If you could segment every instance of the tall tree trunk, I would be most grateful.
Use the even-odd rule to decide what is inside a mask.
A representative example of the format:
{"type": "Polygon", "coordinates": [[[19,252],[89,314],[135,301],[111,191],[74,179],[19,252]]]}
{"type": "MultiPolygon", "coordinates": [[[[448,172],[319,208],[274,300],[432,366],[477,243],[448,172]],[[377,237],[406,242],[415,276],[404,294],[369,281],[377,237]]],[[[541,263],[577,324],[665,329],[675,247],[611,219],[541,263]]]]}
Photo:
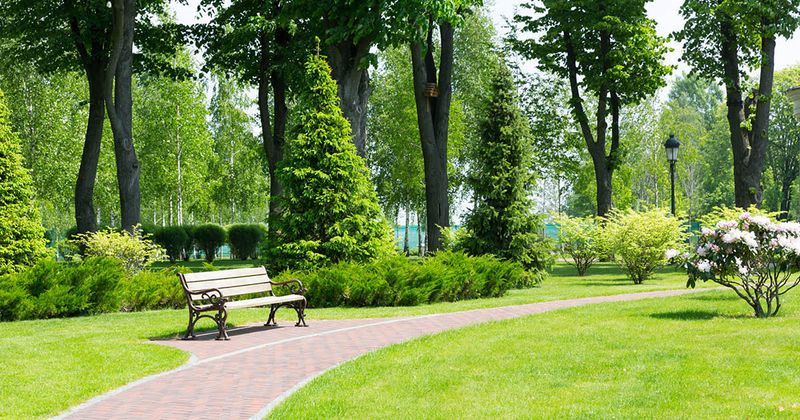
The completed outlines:
{"type": "Polygon", "coordinates": [[[789,220],[790,218],[789,213],[791,204],[792,196],[792,187],[793,181],[788,183],[783,183],[781,191],[780,215],[777,217],[781,220],[789,220]]]}
{"type": "MultiPolygon", "coordinates": [[[[761,62],[758,89],[755,93],[755,117],[752,122],[752,131],[742,126],[750,118],[751,106],[750,101],[745,102],[740,79],[739,41],[731,19],[721,21],[720,29],[722,36],[721,55],[724,70],[728,111],[727,116],[734,161],[735,206],[744,208],[761,203],[763,192],[761,181],[767,149],[770,105],[770,99],[773,89],[775,42],[774,36],[763,36],[761,42],[761,62]]],[[[766,27],[770,23],[762,19],[762,26],[766,27]]]]}
{"type": "Polygon", "coordinates": [[[105,62],[95,62],[86,67],[89,92],[89,112],[83,150],[75,190],[75,214],[78,233],[88,232],[97,230],[97,216],[93,202],[93,197],[102,139],[102,135],[105,118],[104,83],[105,62]]]}
{"type": "MultiPolygon", "coordinates": [[[[613,183],[613,174],[616,164],[619,146],[620,133],[619,124],[620,100],[615,92],[610,92],[606,87],[601,87],[598,93],[598,105],[596,115],[596,135],[592,132],[580,93],[578,74],[577,59],[570,33],[566,32],[562,35],[566,48],[566,58],[571,97],[570,103],[572,108],[572,112],[579,125],[588,150],[592,159],[596,182],[596,196],[597,216],[604,217],[612,209],[613,183]],[[612,138],[610,151],[606,156],[607,120],[609,98],[611,103],[612,123],[612,138]]],[[[600,43],[603,57],[610,52],[610,35],[602,32],[600,43]]],[[[604,63],[604,68],[609,67],[604,63]]]]}
{"type": "Polygon", "coordinates": [[[405,223],[404,232],[403,251],[405,255],[410,255],[409,244],[409,238],[410,216],[410,211],[407,207],[405,210],[405,223]]]}
{"type": "MultiPolygon", "coordinates": [[[[271,55],[269,49],[269,40],[264,32],[260,36],[260,66],[258,86],[258,99],[259,113],[262,129],[263,146],[267,157],[270,185],[268,235],[273,238],[276,233],[273,228],[275,220],[281,212],[279,200],[283,193],[283,188],[277,175],[277,165],[283,158],[288,110],[286,102],[286,95],[287,85],[284,74],[281,70],[272,68],[271,55]],[[272,91],[273,99],[272,122],[270,117],[269,95],[270,87],[272,91]]],[[[286,28],[280,27],[275,30],[275,43],[278,50],[287,48],[292,37],[286,28]]],[[[272,7],[279,8],[279,4],[275,2],[272,7]]]]}
{"type": "Polygon", "coordinates": [[[332,70],[332,76],[337,82],[341,109],[346,119],[350,122],[352,133],[352,138],[359,156],[365,157],[367,109],[368,100],[371,90],[369,84],[370,79],[368,69],[363,63],[373,43],[372,37],[365,37],[356,42],[351,39],[328,47],[328,61],[332,70]]]}
{"type": "Polygon", "coordinates": [[[130,232],[140,222],[140,207],[141,203],[139,179],[140,173],[140,166],[135,150],[132,137],[132,97],[131,93],[132,71],[132,54],[136,5],[136,0],[112,0],[112,11],[114,18],[112,34],[112,54],[106,71],[105,98],[108,115],[113,134],[118,185],[120,198],[121,226],[130,232]]]}
{"type": "Polygon", "coordinates": [[[412,68],[418,124],[423,154],[426,194],[427,252],[436,251],[442,248],[441,228],[450,228],[447,162],[447,147],[452,86],[453,54],[453,27],[447,22],[439,23],[441,49],[440,56],[440,66],[438,76],[438,96],[429,95],[428,86],[437,85],[437,73],[434,59],[433,22],[431,23],[425,46],[420,41],[411,43],[412,68]]]}
{"type": "Polygon", "coordinates": [[[180,105],[176,105],[176,118],[177,116],[176,125],[176,169],[177,183],[176,187],[177,191],[177,221],[178,225],[183,225],[183,211],[182,178],[182,146],[180,136],[180,105]]]}

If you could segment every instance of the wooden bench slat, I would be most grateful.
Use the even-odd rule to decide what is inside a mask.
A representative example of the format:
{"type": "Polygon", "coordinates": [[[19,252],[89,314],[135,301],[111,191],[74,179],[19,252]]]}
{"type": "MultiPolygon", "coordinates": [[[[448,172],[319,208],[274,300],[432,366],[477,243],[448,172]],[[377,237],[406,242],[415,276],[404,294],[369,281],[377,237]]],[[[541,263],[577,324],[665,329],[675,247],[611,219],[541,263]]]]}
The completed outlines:
{"type": "MultiPolygon", "coordinates": [[[[267,292],[271,291],[271,285],[262,283],[258,284],[243,286],[238,286],[221,289],[220,290],[225,297],[230,297],[253,293],[258,293],[267,292]]],[[[202,295],[193,295],[192,298],[194,300],[202,300],[202,295]]]]}
{"type": "Polygon", "coordinates": [[[205,281],[229,278],[236,278],[257,275],[266,275],[266,271],[264,267],[259,267],[255,268],[250,268],[203,272],[195,273],[187,273],[183,275],[188,284],[205,281]]]}
{"type": "Polygon", "coordinates": [[[229,278],[189,283],[190,289],[197,290],[215,288],[219,289],[224,293],[226,288],[238,286],[243,286],[257,284],[269,284],[269,277],[263,274],[261,275],[249,276],[245,277],[229,278]]]}

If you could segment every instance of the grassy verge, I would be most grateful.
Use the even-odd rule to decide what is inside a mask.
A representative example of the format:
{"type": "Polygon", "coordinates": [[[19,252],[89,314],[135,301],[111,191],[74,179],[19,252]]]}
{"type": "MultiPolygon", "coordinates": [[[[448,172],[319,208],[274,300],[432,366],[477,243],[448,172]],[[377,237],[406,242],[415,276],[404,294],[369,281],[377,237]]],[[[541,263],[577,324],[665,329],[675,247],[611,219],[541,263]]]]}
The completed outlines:
{"type": "MultiPolygon", "coordinates": [[[[147,375],[179,366],[187,360],[188,355],[178,350],[144,343],[150,338],[177,335],[184,331],[187,315],[185,309],[134,313],[117,313],[67,319],[27,321],[0,324],[4,333],[0,337],[0,381],[7,386],[0,387],[0,417],[38,417],[52,415],[97,395],[147,375]]],[[[651,281],[639,286],[634,285],[617,269],[610,265],[599,265],[586,277],[576,277],[571,267],[561,264],[555,267],[554,274],[539,288],[510,291],[506,297],[411,307],[371,308],[330,308],[309,310],[308,320],[398,316],[455,311],[588,296],[605,295],[684,287],[685,275],[672,271],[661,272],[651,281]]],[[[266,319],[265,309],[232,310],[228,321],[239,325],[266,319]]],[[[285,309],[280,315],[290,320],[292,312],[285,309]]],[[[202,323],[201,327],[210,327],[211,323],[202,323]]]]}
{"type": "Polygon", "coordinates": [[[582,307],[447,332],[383,349],[336,368],[307,385],[272,412],[271,418],[300,418],[312,413],[315,418],[552,418],[735,418],[800,417],[800,340],[800,301],[788,302],[782,317],[764,320],[752,318],[749,308],[729,291],[697,295],[582,307]]]}

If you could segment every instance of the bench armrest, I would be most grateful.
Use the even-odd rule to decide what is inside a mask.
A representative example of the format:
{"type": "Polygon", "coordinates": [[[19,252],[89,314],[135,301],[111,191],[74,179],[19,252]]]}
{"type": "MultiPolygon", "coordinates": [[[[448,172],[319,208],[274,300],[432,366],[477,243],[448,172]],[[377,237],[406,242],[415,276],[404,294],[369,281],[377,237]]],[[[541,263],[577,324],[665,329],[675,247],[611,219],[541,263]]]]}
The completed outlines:
{"type": "Polygon", "coordinates": [[[222,292],[218,289],[214,288],[209,288],[211,289],[189,290],[188,289],[188,293],[194,295],[201,295],[201,299],[209,301],[213,305],[218,306],[222,305],[229,300],[223,296],[222,292]]]}
{"type": "Polygon", "coordinates": [[[291,294],[304,295],[307,289],[305,289],[302,283],[299,279],[291,279],[291,280],[279,282],[269,281],[274,286],[287,286],[291,294]]]}

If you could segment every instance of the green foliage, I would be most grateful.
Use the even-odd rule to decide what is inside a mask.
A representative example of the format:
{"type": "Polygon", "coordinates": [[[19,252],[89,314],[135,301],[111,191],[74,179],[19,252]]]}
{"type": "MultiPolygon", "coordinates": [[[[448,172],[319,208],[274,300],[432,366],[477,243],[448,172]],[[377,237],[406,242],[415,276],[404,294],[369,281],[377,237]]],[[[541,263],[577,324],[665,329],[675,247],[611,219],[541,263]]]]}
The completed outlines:
{"type": "Polygon", "coordinates": [[[661,267],[667,262],[666,251],[672,249],[681,249],[686,235],[685,228],[680,219],[671,216],[662,210],[657,209],[642,212],[613,210],[608,219],[604,231],[604,242],[608,247],[609,251],[634,283],[639,284],[651,277],[657,268],[661,267]]]}
{"type": "Polygon", "coordinates": [[[44,236],[45,231],[41,224],[40,214],[34,203],[34,194],[31,176],[24,166],[18,139],[11,129],[4,93],[0,90],[0,215],[0,271],[0,275],[20,271],[25,267],[32,265],[47,255],[44,236]]]}
{"type": "Polygon", "coordinates": [[[109,257],[116,258],[121,262],[127,273],[132,275],[137,273],[159,259],[163,254],[163,249],[157,245],[148,237],[142,235],[139,225],[133,227],[133,232],[119,231],[112,228],[76,235],[73,243],[83,250],[84,255],[88,256],[109,257]]]}
{"type": "Polygon", "coordinates": [[[329,67],[322,57],[312,56],[307,63],[305,84],[299,93],[299,104],[294,137],[287,145],[287,154],[278,173],[284,187],[281,216],[276,222],[277,241],[268,246],[268,264],[276,268],[291,267],[307,267],[324,263],[344,261],[366,261],[391,253],[394,246],[391,230],[384,220],[364,162],[357,154],[350,137],[350,126],[340,110],[336,83],[331,79],[329,67]]]}
{"type": "Polygon", "coordinates": [[[251,224],[249,225],[241,224],[232,225],[227,228],[228,236],[228,242],[231,247],[231,252],[236,259],[245,260],[256,257],[256,251],[259,244],[266,238],[266,230],[264,226],[259,224],[251,224]]]}
{"type": "MultiPolygon", "coordinates": [[[[710,211],[698,219],[702,227],[713,228],[721,221],[738,220],[743,210],[739,208],[724,206],[716,206],[710,211]]],[[[751,206],[746,210],[749,215],[756,216],[765,216],[771,219],[777,219],[780,214],[779,212],[773,212],[753,206],[751,206]]]]}
{"type": "Polygon", "coordinates": [[[36,265],[21,273],[0,277],[0,320],[8,321],[12,320],[63,317],[114,311],[119,309],[119,297],[117,287],[126,274],[124,268],[118,260],[105,257],[90,257],[76,264],[59,263],[49,259],[42,260],[36,265]]]}
{"type": "Polygon", "coordinates": [[[186,307],[186,298],[174,268],[155,271],[145,270],[133,276],[125,278],[120,284],[120,304],[123,311],[135,311],[159,309],[172,309],[186,307]]]}
{"type": "Polygon", "coordinates": [[[185,228],[181,226],[167,226],[156,230],[153,236],[153,240],[159,245],[164,248],[166,253],[171,263],[181,258],[183,252],[187,251],[186,246],[190,239],[185,228]]]}
{"type": "Polygon", "coordinates": [[[280,278],[295,277],[300,279],[308,290],[306,294],[311,305],[316,307],[348,306],[353,307],[376,306],[408,306],[438,302],[451,302],[460,300],[503,296],[508,289],[530,287],[537,283],[538,278],[530,274],[518,263],[502,261],[491,256],[471,257],[459,252],[441,251],[430,257],[415,259],[399,256],[383,258],[364,264],[343,262],[305,273],[283,273],[280,278]]]}
{"type": "Polygon", "coordinates": [[[466,231],[456,246],[472,255],[492,254],[501,258],[514,260],[531,270],[546,270],[552,263],[549,246],[538,234],[541,227],[540,218],[531,213],[532,202],[528,197],[534,180],[531,168],[531,139],[528,125],[517,105],[516,87],[508,67],[500,66],[493,79],[491,94],[482,124],[480,141],[469,181],[473,190],[476,206],[466,218],[464,225],[466,231]]]}
{"type": "Polygon", "coordinates": [[[193,239],[204,252],[206,261],[210,263],[215,259],[217,249],[225,243],[226,239],[226,231],[222,226],[214,224],[206,224],[193,227],[193,239]]]}
{"type": "Polygon", "coordinates": [[[603,228],[598,218],[592,216],[584,217],[577,217],[561,216],[556,219],[559,229],[559,234],[558,239],[561,252],[571,259],[577,270],[579,276],[584,276],[593,263],[597,261],[605,255],[606,251],[603,240],[603,228]]]}

